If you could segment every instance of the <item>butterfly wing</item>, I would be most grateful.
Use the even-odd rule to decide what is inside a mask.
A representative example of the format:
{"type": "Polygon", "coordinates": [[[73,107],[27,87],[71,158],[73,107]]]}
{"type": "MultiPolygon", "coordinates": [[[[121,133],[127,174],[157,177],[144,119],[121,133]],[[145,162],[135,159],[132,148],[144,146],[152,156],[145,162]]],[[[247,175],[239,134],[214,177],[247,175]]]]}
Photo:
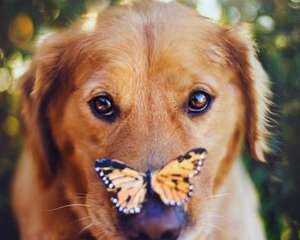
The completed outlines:
{"type": "Polygon", "coordinates": [[[170,162],[165,166],[161,169],[155,172],[152,176],[151,182],[151,186],[155,192],[159,195],[164,204],[173,206],[185,204],[192,194],[193,187],[190,181],[193,177],[199,174],[203,165],[207,153],[205,149],[199,148],[190,151],[183,155],[170,162]]]}
{"type": "Polygon", "coordinates": [[[139,213],[147,191],[146,183],[145,178],[145,174],[138,172],[119,161],[106,159],[97,160],[95,166],[96,171],[108,191],[112,193],[112,202],[119,212],[126,214],[130,214],[139,213]]]}

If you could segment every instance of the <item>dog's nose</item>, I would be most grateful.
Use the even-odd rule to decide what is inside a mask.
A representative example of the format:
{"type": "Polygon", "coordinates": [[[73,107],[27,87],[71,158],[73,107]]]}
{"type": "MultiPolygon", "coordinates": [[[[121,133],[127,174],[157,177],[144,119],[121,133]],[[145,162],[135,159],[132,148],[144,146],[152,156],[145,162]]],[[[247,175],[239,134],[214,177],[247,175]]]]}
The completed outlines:
{"type": "Polygon", "coordinates": [[[128,215],[119,217],[122,225],[129,240],[176,240],[180,233],[182,228],[186,222],[186,215],[184,211],[181,207],[170,207],[166,206],[158,199],[154,198],[145,202],[141,213],[136,215],[128,215]]]}

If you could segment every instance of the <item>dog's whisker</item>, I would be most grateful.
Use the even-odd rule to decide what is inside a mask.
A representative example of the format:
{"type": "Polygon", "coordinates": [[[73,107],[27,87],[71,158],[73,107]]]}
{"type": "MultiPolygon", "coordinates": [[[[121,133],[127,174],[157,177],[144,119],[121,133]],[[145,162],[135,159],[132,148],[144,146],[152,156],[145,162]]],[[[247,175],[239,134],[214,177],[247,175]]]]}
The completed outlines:
{"type": "Polygon", "coordinates": [[[82,228],[78,234],[80,234],[87,230],[93,226],[95,226],[94,222],[91,223],[86,226],[82,228]]]}
{"type": "Polygon", "coordinates": [[[59,210],[70,207],[70,208],[73,207],[84,207],[89,208],[90,206],[86,204],[69,204],[65,205],[52,209],[47,210],[50,212],[59,210]]]}
{"type": "Polygon", "coordinates": [[[225,197],[229,197],[232,195],[229,193],[221,193],[219,194],[214,194],[207,197],[207,200],[221,198],[225,197]]]}
{"type": "Polygon", "coordinates": [[[101,233],[100,233],[96,235],[96,239],[99,240],[106,239],[106,237],[103,233],[102,231],[101,233]]]}
{"type": "MultiPolygon", "coordinates": [[[[94,227],[101,225],[101,228],[95,228],[93,234],[94,237],[98,240],[106,239],[105,240],[109,239],[113,239],[120,240],[124,238],[120,238],[119,234],[114,230],[112,228],[108,228],[108,227],[103,228],[103,222],[98,220],[96,224],[94,224],[94,227]],[[108,237],[107,235],[107,231],[108,232],[110,233],[108,237]]],[[[119,229],[117,228],[119,227],[115,226],[114,225],[115,229],[119,229]]]]}
{"type": "Polygon", "coordinates": [[[79,201],[84,201],[88,200],[92,202],[96,202],[96,201],[90,198],[88,198],[84,196],[74,196],[69,198],[70,200],[79,201]]]}
{"type": "MultiPolygon", "coordinates": [[[[105,233],[103,229],[99,228],[100,229],[96,229],[96,233],[94,234],[97,236],[95,236],[97,240],[106,239],[106,237],[105,233]]],[[[94,224],[94,228],[95,227],[103,224],[101,222],[97,222],[99,223],[94,224]]]]}
{"type": "Polygon", "coordinates": [[[205,216],[202,217],[198,220],[201,222],[200,227],[202,231],[201,232],[205,231],[208,234],[210,231],[207,230],[216,230],[220,232],[224,230],[223,229],[215,223],[210,222],[212,221],[207,221],[208,217],[207,219],[206,213],[205,216]]]}
{"type": "Polygon", "coordinates": [[[218,230],[216,231],[222,232],[223,231],[223,227],[222,229],[221,227],[217,225],[212,223],[204,222],[203,224],[203,228],[208,228],[206,227],[211,228],[214,230],[218,230]]]}
{"type": "Polygon", "coordinates": [[[87,195],[85,196],[74,196],[70,197],[70,200],[79,201],[77,200],[81,201],[79,200],[84,200],[88,201],[92,203],[98,204],[100,203],[89,196],[88,198],[87,195]]]}
{"type": "Polygon", "coordinates": [[[231,223],[231,220],[227,217],[223,215],[217,214],[219,213],[210,212],[206,214],[206,217],[212,219],[212,220],[214,219],[218,219],[224,221],[228,223],[231,223]]]}
{"type": "Polygon", "coordinates": [[[70,199],[78,200],[85,199],[86,199],[86,197],[80,196],[73,196],[75,197],[70,197],[70,199]]]}
{"type": "Polygon", "coordinates": [[[87,194],[85,193],[75,193],[73,194],[77,197],[81,197],[83,198],[87,197],[87,194]]]}
{"type": "Polygon", "coordinates": [[[95,236],[97,240],[105,239],[106,238],[105,234],[103,230],[98,229],[95,235],[97,236],[95,236]]]}
{"type": "Polygon", "coordinates": [[[77,222],[81,222],[87,220],[91,219],[90,220],[92,219],[91,216],[87,216],[85,217],[79,218],[74,221],[73,222],[73,223],[77,222]]]}
{"type": "Polygon", "coordinates": [[[219,214],[216,209],[211,209],[199,218],[200,228],[201,229],[200,232],[207,235],[208,236],[212,232],[216,231],[221,232],[225,230],[218,223],[222,222],[220,223],[232,224],[232,220],[226,216],[224,215],[219,214]]]}

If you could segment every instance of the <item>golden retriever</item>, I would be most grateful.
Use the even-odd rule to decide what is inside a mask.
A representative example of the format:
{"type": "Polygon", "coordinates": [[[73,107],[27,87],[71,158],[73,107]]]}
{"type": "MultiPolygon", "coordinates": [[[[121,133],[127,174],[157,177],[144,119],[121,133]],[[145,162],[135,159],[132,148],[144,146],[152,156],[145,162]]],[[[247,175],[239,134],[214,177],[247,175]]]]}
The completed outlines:
{"type": "Polygon", "coordinates": [[[194,10],[176,3],[141,2],[111,8],[98,16],[97,22],[93,29],[86,31],[78,24],[48,38],[39,49],[28,72],[24,76],[22,87],[22,117],[24,125],[25,148],[17,168],[13,188],[13,205],[19,226],[22,239],[63,239],[140,240],[204,240],[261,240],[265,238],[257,210],[258,206],[253,186],[238,160],[244,141],[248,147],[254,159],[264,161],[264,154],[268,151],[267,140],[268,132],[266,127],[270,93],[266,74],[257,59],[250,35],[243,27],[233,27],[219,26],[208,19],[200,16],[194,10]],[[137,170],[146,171],[149,165],[153,169],[159,169],[172,159],[193,148],[204,147],[208,153],[202,173],[194,180],[194,194],[185,210],[179,207],[164,207],[155,202],[147,210],[149,215],[120,216],[110,201],[110,195],[98,179],[94,168],[95,160],[106,157],[121,160],[137,170]]]}

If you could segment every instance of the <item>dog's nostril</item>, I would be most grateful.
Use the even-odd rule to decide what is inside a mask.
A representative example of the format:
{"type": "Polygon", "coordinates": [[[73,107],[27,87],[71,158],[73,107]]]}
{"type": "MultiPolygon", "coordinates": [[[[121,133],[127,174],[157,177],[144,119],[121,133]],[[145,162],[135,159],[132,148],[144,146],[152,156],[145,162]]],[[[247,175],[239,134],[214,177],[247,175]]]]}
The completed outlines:
{"type": "Polygon", "coordinates": [[[134,236],[136,237],[131,237],[130,240],[142,240],[140,239],[146,240],[150,240],[148,236],[144,233],[143,232],[139,232],[138,235],[134,236]]]}
{"type": "Polygon", "coordinates": [[[179,231],[175,231],[177,230],[173,231],[167,231],[162,234],[160,238],[160,240],[175,240],[177,239],[179,235],[179,231]]]}
{"type": "Polygon", "coordinates": [[[149,238],[145,233],[141,232],[140,231],[137,235],[129,237],[129,240],[152,240],[150,239],[149,238]]]}
{"type": "Polygon", "coordinates": [[[174,232],[170,230],[171,231],[167,231],[162,234],[161,235],[161,236],[156,238],[156,237],[149,236],[145,233],[143,232],[139,232],[139,234],[134,236],[129,237],[129,240],[176,240],[178,238],[179,234],[179,232],[177,231],[174,232]]]}
{"type": "Polygon", "coordinates": [[[149,238],[145,233],[141,232],[140,232],[137,239],[141,239],[150,240],[149,238]]]}

